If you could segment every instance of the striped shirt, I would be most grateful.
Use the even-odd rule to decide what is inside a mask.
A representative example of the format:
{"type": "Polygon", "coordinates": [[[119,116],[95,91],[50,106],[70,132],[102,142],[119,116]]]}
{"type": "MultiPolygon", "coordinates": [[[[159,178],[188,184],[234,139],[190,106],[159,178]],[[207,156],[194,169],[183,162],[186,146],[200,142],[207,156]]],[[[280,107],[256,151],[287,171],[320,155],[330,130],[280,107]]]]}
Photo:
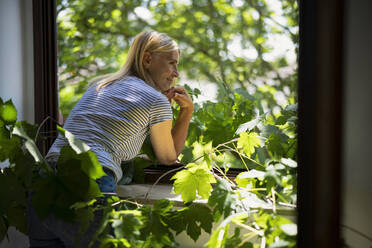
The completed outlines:
{"type": "MultiPolygon", "coordinates": [[[[166,97],[142,80],[136,77],[130,76],[115,82],[97,91],[95,85],[89,88],[71,112],[64,125],[64,128],[72,133],[88,145],[97,156],[99,162],[104,166],[109,168],[115,173],[117,182],[122,178],[121,162],[129,160],[135,157],[139,152],[149,130],[152,125],[168,120],[172,120],[172,112],[170,104],[166,97]]],[[[60,149],[69,143],[64,137],[59,135],[49,151],[46,158],[53,160],[58,158],[60,149]]]]}

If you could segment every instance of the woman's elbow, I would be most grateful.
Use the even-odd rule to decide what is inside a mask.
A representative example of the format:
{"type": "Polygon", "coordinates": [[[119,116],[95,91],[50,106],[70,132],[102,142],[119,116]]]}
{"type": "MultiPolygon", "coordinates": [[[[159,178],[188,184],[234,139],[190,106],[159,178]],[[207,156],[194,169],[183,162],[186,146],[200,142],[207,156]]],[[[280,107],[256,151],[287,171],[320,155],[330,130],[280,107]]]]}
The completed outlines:
{"type": "Polygon", "coordinates": [[[177,159],[176,157],[174,158],[158,158],[158,162],[159,164],[168,165],[172,165],[176,163],[177,159]]]}

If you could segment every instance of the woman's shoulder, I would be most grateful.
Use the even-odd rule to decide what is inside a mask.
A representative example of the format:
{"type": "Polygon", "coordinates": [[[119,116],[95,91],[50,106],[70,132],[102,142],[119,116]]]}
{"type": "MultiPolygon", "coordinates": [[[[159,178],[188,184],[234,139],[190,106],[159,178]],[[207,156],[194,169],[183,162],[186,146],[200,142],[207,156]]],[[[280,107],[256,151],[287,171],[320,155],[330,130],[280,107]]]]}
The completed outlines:
{"type": "Polygon", "coordinates": [[[126,92],[131,92],[135,93],[139,95],[147,96],[151,96],[151,98],[158,99],[166,99],[166,97],[160,92],[148,84],[143,80],[137,77],[133,76],[126,76],[126,77],[118,81],[118,82],[117,86],[121,88],[125,89],[126,92]]]}

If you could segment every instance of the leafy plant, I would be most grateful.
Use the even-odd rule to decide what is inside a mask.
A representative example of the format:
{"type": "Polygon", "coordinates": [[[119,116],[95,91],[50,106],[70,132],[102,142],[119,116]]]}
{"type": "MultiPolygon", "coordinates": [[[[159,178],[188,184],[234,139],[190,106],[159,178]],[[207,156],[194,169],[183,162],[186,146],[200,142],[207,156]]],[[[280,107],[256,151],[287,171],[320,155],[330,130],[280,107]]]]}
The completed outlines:
{"type": "MultiPolygon", "coordinates": [[[[105,213],[103,222],[96,235],[102,247],[178,247],[174,236],[184,231],[194,240],[198,239],[203,230],[211,235],[207,247],[256,247],[259,242],[270,247],[295,247],[296,225],[279,215],[277,209],[282,205],[294,207],[296,203],[296,164],[294,155],[270,143],[274,136],[280,146],[288,147],[292,144],[288,140],[297,140],[294,131],[296,110],[295,106],[289,106],[283,109],[280,115],[274,118],[270,115],[255,116],[237,127],[234,138],[223,143],[213,146],[212,134],[208,134],[208,129],[204,132],[203,139],[212,139],[208,144],[194,140],[193,161],[173,176],[175,193],[180,193],[186,207],[176,210],[171,201],[163,199],[152,205],[142,205],[129,199],[110,198],[106,204],[94,204],[97,198],[102,196],[95,181],[99,177],[105,175],[95,156],[88,147],[66,130],[59,127],[59,132],[66,137],[70,145],[62,148],[57,168],[48,165],[40,154],[33,140],[37,135],[37,127],[16,120],[17,111],[11,101],[4,102],[0,100],[0,116],[1,132],[0,141],[1,161],[6,161],[9,165],[2,169],[0,175],[0,196],[2,200],[0,206],[0,239],[4,238],[9,226],[14,226],[22,232],[26,232],[25,212],[28,192],[33,191],[33,199],[32,203],[41,219],[45,218],[52,213],[66,221],[78,221],[82,223],[82,228],[87,228],[97,210],[104,209],[105,213]],[[227,177],[228,167],[223,159],[228,153],[237,163],[237,157],[245,169],[233,181],[227,177]],[[247,198],[254,197],[261,203],[253,207],[247,198]],[[195,199],[207,199],[207,205],[195,203],[195,199]],[[271,214],[263,211],[271,205],[271,214]],[[228,231],[233,228],[234,234],[228,231]],[[217,227],[213,228],[213,222],[217,227]]],[[[235,93],[231,99],[241,99],[239,94],[235,93]]],[[[207,106],[214,108],[213,103],[208,102],[207,106]]],[[[234,114],[242,115],[238,109],[234,114]]]]}

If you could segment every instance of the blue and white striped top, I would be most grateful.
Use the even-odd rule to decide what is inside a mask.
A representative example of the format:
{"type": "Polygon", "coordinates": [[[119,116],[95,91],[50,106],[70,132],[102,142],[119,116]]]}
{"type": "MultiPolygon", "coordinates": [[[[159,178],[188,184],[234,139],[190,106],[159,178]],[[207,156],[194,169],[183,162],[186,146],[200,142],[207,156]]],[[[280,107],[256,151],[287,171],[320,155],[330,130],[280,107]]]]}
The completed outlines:
{"type": "MultiPolygon", "coordinates": [[[[121,162],[129,160],[135,157],[139,152],[149,130],[152,125],[168,120],[172,120],[172,112],[170,104],[166,97],[142,80],[136,77],[129,76],[121,80],[115,82],[97,91],[95,85],[89,88],[71,112],[64,125],[64,128],[69,131],[90,146],[91,150],[96,153],[99,162],[104,166],[109,168],[115,173],[117,182],[122,178],[121,162]]],[[[59,152],[62,147],[69,144],[63,136],[59,135],[49,151],[46,158],[54,160],[59,156],[59,152]]]]}

